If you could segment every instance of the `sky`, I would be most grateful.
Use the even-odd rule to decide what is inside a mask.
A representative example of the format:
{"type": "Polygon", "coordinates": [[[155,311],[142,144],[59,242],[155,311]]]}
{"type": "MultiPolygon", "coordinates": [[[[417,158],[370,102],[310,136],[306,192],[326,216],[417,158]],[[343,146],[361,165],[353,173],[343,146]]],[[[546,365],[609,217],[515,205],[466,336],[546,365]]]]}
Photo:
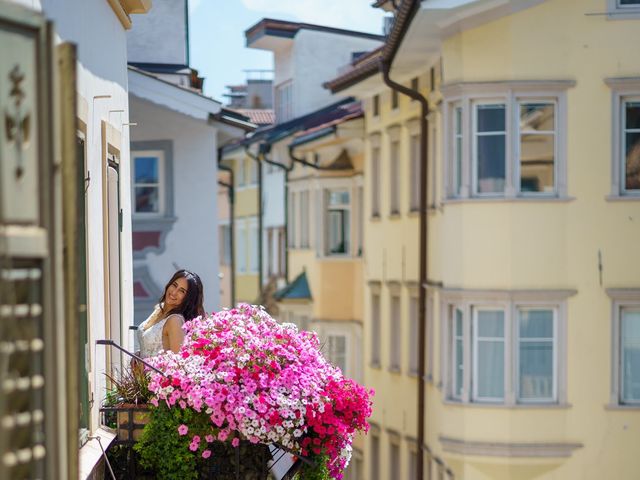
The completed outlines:
{"type": "Polygon", "coordinates": [[[370,7],[374,0],[189,0],[190,18],[190,66],[198,70],[200,76],[205,76],[204,93],[226,104],[225,85],[242,84],[246,79],[245,69],[273,69],[271,52],[245,48],[244,31],[266,17],[292,21],[310,23],[371,33],[381,34],[384,11],[370,7]]]}

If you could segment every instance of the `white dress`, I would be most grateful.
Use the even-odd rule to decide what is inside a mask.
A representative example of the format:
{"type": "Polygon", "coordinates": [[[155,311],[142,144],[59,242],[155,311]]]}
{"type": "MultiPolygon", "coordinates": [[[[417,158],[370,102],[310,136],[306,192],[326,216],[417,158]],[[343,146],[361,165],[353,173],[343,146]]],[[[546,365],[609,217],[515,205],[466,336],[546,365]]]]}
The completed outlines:
{"type": "Polygon", "coordinates": [[[166,322],[170,317],[178,316],[184,324],[184,316],[177,314],[173,314],[159,321],[147,329],[145,325],[153,320],[162,313],[158,305],[154,310],[154,312],[138,327],[138,337],[140,348],[140,357],[144,359],[156,355],[164,350],[163,341],[163,330],[166,322]]]}

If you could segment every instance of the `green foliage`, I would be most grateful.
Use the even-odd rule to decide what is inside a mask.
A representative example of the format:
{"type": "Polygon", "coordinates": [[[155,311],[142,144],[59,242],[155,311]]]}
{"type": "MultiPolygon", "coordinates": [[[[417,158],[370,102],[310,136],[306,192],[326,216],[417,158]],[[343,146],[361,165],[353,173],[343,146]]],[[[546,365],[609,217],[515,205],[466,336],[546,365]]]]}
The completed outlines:
{"type": "Polygon", "coordinates": [[[203,435],[210,431],[210,421],[205,413],[199,413],[190,409],[170,408],[160,403],[159,407],[152,408],[150,421],[145,427],[139,442],[133,447],[140,455],[140,462],[143,467],[153,469],[157,474],[157,479],[198,479],[197,463],[207,442],[201,442],[200,447],[193,453],[189,448],[193,434],[203,435]],[[179,435],[178,427],[183,424],[190,426],[188,434],[183,436],[179,435]]]}
{"type": "Polygon", "coordinates": [[[311,458],[313,465],[307,465],[306,463],[296,475],[295,480],[329,480],[331,479],[327,465],[329,458],[325,453],[311,458]]]}

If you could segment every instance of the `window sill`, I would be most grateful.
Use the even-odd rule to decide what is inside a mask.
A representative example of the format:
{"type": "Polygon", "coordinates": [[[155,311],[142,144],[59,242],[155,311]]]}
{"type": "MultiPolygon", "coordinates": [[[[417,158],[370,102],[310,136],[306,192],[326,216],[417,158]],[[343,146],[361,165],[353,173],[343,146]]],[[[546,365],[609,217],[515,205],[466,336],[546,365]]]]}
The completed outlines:
{"type": "Polygon", "coordinates": [[[115,439],[116,435],[105,427],[101,427],[96,430],[94,436],[100,438],[101,445],[96,438],[89,440],[79,451],[79,479],[84,480],[96,476],[98,466],[103,459],[102,448],[106,451],[115,439]]]}
{"type": "Polygon", "coordinates": [[[455,204],[478,203],[567,203],[575,200],[575,197],[506,197],[479,197],[457,198],[450,198],[442,200],[442,205],[455,204]]]}
{"type": "Polygon", "coordinates": [[[376,222],[380,222],[381,220],[381,216],[378,214],[374,214],[376,215],[371,215],[370,220],[371,221],[376,222]]]}
{"type": "Polygon", "coordinates": [[[555,409],[561,410],[571,408],[573,404],[567,403],[549,403],[527,404],[514,404],[510,405],[502,403],[489,403],[467,402],[458,401],[450,399],[443,400],[444,405],[448,406],[465,407],[487,409],[525,410],[540,409],[544,410],[555,409]]]}
{"type": "Polygon", "coordinates": [[[607,12],[607,20],[621,20],[640,19],[640,8],[626,9],[618,8],[607,12]]]}
{"type": "Polygon", "coordinates": [[[605,405],[605,410],[610,411],[640,411],[640,404],[631,405],[621,404],[609,404],[605,405]]]}
{"type": "Polygon", "coordinates": [[[391,220],[398,220],[402,218],[402,215],[399,213],[401,212],[392,212],[388,215],[388,219],[391,220]]]}
{"type": "Polygon", "coordinates": [[[615,202],[640,201],[640,194],[629,194],[625,195],[609,195],[604,198],[608,202],[615,202]]]}

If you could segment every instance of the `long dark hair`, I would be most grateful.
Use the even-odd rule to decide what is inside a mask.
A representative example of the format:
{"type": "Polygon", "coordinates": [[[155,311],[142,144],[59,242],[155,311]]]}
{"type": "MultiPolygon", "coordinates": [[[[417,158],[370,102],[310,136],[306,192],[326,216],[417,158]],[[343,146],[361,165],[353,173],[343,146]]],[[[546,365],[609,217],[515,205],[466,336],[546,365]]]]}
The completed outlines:
{"type": "Polygon", "coordinates": [[[159,300],[161,307],[164,303],[168,288],[173,282],[180,278],[184,278],[187,282],[188,286],[186,295],[181,305],[174,308],[170,312],[165,312],[166,316],[173,314],[181,314],[184,318],[187,321],[205,314],[203,303],[203,285],[200,277],[196,274],[184,269],[176,271],[165,287],[163,294],[159,300]]]}

